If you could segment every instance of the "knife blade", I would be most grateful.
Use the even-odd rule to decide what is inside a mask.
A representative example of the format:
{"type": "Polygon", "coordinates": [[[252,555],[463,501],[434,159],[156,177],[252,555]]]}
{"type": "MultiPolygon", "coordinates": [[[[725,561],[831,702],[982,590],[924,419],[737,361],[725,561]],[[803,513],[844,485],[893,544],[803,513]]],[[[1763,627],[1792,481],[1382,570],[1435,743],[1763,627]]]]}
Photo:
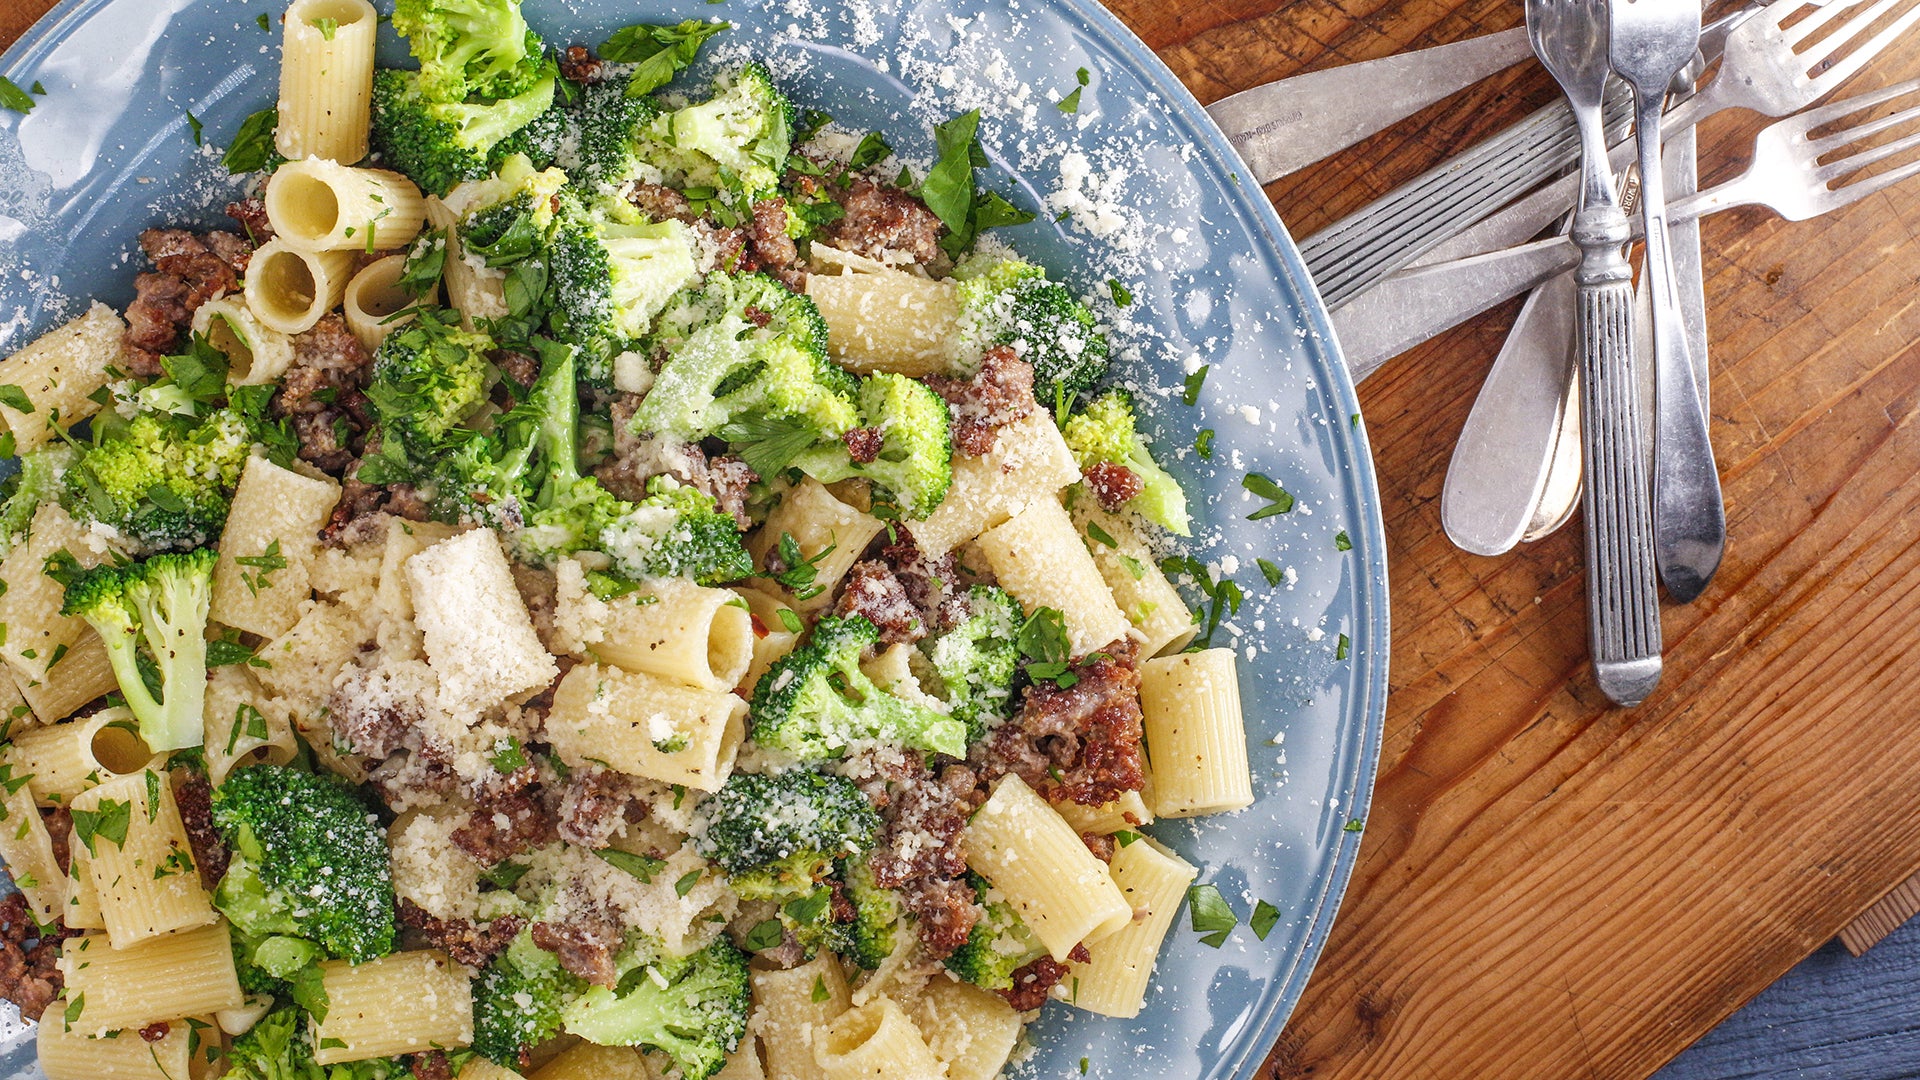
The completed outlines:
{"type": "Polygon", "coordinates": [[[1523,27],[1435,47],[1296,75],[1233,94],[1206,108],[1246,163],[1256,183],[1264,185],[1353,144],[1470,85],[1533,56],[1523,27]]]}

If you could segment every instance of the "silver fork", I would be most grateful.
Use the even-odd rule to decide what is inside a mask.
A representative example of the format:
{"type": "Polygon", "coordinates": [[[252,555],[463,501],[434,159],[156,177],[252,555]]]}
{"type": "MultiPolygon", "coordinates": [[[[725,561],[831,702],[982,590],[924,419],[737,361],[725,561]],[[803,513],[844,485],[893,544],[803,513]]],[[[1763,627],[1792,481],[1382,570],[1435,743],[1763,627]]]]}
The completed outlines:
{"type": "Polygon", "coordinates": [[[1684,603],[1697,597],[1717,570],[1725,547],[1725,514],[1703,401],[1695,377],[1666,217],[1665,174],[1661,152],[1661,120],[1670,83],[1693,59],[1701,31],[1701,0],[1614,0],[1608,5],[1610,54],[1613,70],[1633,87],[1636,104],[1635,126],[1646,250],[1645,264],[1651,313],[1652,368],[1654,375],[1653,482],[1655,564],[1671,598],[1684,603]]]}
{"type": "MultiPolygon", "coordinates": [[[[1672,204],[1669,220],[1688,220],[1738,206],[1765,206],[1790,221],[1805,221],[1848,205],[1920,173],[1920,156],[1888,171],[1835,186],[1860,170],[1920,148],[1920,78],[1797,113],[1770,125],[1757,135],[1753,160],[1742,176],[1672,204]],[[1912,95],[1916,103],[1886,117],[1866,121],[1817,139],[1809,132],[1860,111],[1912,95]],[[1821,160],[1874,136],[1907,125],[1915,127],[1912,133],[1880,146],[1863,146],[1850,156],[1822,165],[1821,160]]],[[[1581,265],[1584,252],[1563,236],[1412,270],[1394,281],[1414,284],[1399,297],[1408,302],[1413,294],[1447,294],[1471,287],[1481,311],[1581,265]]],[[[1335,315],[1335,329],[1345,340],[1352,306],[1335,315]]]]}
{"type": "Polygon", "coordinates": [[[1635,377],[1631,273],[1622,251],[1631,229],[1614,193],[1601,110],[1609,69],[1606,0],[1526,0],[1526,21],[1536,54],[1565,92],[1581,137],[1581,201],[1572,232],[1582,254],[1578,276],[1578,359],[1582,382],[1582,421],[1586,471],[1585,512],[1589,643],[1597,684],[1612,701],[1624,706],[1639,705],[1658,683],[1661,671],[1661,622],[1654,573],[1650,509],[1641,453],[1641,408],[1635,377]]]}

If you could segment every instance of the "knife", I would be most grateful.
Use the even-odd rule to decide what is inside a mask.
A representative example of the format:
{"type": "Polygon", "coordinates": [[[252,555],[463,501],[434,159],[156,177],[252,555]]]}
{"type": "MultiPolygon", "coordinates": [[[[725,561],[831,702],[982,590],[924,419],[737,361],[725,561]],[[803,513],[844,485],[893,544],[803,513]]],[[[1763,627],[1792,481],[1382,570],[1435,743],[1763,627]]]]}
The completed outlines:
{"type": "Polygon", "coordinates": [[[1533,56],[1523,27],[1444,45],[1297,75],[1235,93],[1208,106],[1207,110],[1243,159],[1257,184],[1264,185],[1349,146],[1462,89],[1533,56]]]}

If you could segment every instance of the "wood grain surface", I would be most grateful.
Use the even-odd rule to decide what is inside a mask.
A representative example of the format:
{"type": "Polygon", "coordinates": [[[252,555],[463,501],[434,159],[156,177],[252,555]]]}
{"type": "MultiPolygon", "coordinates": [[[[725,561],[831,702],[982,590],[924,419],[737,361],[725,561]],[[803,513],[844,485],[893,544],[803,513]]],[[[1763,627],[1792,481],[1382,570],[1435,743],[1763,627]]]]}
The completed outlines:
{"type": "MultiPolygon", "coordinates": [[[[1755,209],[1725,213],[1704,225],[1713,345],[1713,435],[1726,487],[1731,539],[1725,566],[1700,602],[1667,610],[1667,681],[1642,709],[1609,710],[1586,670],[1578,525],[1498,560],[1463,555],[1441,535],[1437,503],[1448,452],[1517,305],[1507,305],[1391,364],[1362,388],[1389,530],[1394,632],[1386,745],[1359,866],[1320,966],[1263,1076],[1367,1079],[1644,1078],[1920,867],[1920,566],[1920,280],[1920,181],[1814,223],[1787,224],[1755,209]]],[[[1517,25],[1521,8],[1508,0],[1109,0],[1204,102],[1271,79],[1517,25]]],[[[1305,235],[1553,97],[1548,79],[1529,63],[1268,190],[1297,237],[1305,235]]],[[[1715,117],[1701,131],[1707,181],[1739,173],[1760,120],[1742,112],[1715,117]]],[[[1920,75],[1920,35],[1912,35],[1848,90],[1920,75]]],[[[0,1],[0,44],[10,40],[49,0],[0,1]]]]}

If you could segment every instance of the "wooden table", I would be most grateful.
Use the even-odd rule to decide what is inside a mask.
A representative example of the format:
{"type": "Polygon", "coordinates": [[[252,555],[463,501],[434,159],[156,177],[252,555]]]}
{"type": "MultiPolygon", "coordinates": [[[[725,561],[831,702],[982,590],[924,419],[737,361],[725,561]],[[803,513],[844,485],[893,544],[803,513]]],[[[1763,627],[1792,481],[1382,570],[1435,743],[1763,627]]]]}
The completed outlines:
{"type": "MultiPolygon", "coordinates": [[[[1759,211],[1731,211],[1704,226],[1715,364],[1713,433],[1727,493],[1731,546],[1716,583],[1696,605],[1667,608],[1667,678],[1657,695],[1638,711],[1611,710],[1589,681],[1577,526],[1499,560],[1463,555],[1441,535],[1437,501],[1448,452],[1517,305],[1505,306],[1389,365],[1363,388],[1392,550],[1394,658],[1385,750],[1359,867],[1319,969],[1269,1064],[1276,1078],[1644,1078],[1920,867],[1920,672],[1905,653],[1920,637],[1920,281],[1920,182],[1820,221],[1792,226],[1759,211]]],[[[1204,102],[1274,78],[1507,28],[1521,17],[1512,0],[1110,0],[1204,102]]],[[[1554,96],[1547,77],[1527,64],[1268,191],[1297,235],[1305,235],[1554,96]]],[[[1723,113],[1701,131],[1708,181],[1738,173],[1758,119],[1723,113]]],[[[1920,75],[1920,35],[1910,35],[1862,84],[1920,75]]],[[[51,0],[0,3],[0,45],[15,38],[51,0]]]]}

